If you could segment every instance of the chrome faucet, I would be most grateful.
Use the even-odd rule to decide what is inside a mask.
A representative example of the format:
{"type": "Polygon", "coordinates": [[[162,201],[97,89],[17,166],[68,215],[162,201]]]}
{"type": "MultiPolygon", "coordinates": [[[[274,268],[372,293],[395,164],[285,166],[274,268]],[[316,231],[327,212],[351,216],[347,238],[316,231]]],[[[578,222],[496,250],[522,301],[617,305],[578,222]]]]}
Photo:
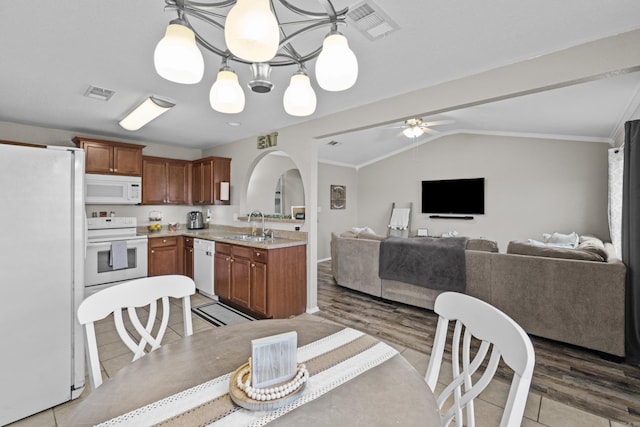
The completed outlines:
{"type": "Polygon", "coordinates": [[[250,212],[248,216],[248,222],[251,222],[251,219],[254,213],[258,214],[261,216],[262,220],[262,229],[261,233],[263,237],[266,236],[265,229],[265,218],[263,213],[259,210],[254,210],[250,212]]]}

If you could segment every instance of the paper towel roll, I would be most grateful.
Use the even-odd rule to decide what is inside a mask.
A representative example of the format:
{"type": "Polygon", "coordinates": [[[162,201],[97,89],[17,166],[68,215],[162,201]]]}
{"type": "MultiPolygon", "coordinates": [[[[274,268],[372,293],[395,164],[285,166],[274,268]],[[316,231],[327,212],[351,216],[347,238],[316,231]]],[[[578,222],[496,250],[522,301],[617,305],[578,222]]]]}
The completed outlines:
{"type": "Polygon", "coordinates": [[[227,201],[229,200],[230,190],[230,183],[228,182],[220,182],[220,200],[223,201],[227,201]]]}

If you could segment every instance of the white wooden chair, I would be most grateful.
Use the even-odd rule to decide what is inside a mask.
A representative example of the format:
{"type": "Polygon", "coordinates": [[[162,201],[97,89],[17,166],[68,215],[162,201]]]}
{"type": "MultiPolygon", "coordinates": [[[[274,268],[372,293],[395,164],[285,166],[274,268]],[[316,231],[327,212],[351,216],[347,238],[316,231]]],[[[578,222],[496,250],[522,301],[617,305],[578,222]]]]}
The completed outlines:
{"type": "Polygon", "coordinates": [[[133,362],[146,354],[146,345],[151,346],[149,351],[153,351],[160,347],[163,338],[168,324],[170,310],[168,297],[182,298],[184,329],[184,335],[189,336],[193,334],[190,304],[190,295],[195,294],[195,285],[193,280],[186,276],[176,275],[168,275],[143,278],[129,281],[102,290],[86,298],[79,306],[77,316],[80,324],[84,326],[87,356],[91,386],[93,390],[102,384],[102,379],[94,323],[113,313],[116,329],[123,342],[133,353],[133,362]],[[125,329],[122,313],[126,307],[132,325],[139,338],[125,329]],[[136,308],[149,306],[149,315],[145,326],[141,323],[136,308]],[[157,332],[153,336],[153,329],[156,324],[157,304],[158,300],[162,300],[162,318],[157,332]]]}
{"type": "Polygon", "coordinates": [[[500,427],[517,427],[521,425],[535,362],[534,350],[531,341],[523,329],[508,316],[494,307],[480,300],[464,294],[448,292],[439,295],[435,302],[434,310],[439,316],[434,343],[425,378],[428,385],[434,393],[439,374],[448,333],[449,321],[456,321],[451,344],[453,379],[436,399],[442,414],[445,402],[452,402],[451,406],[442,416],[442,425],[447,427],[454,418],[458,427],[463,427],[463,409],[466,409],[466,427],[475,427],[473,399],[489,384],[495,373],[501,358],[514,372],[500,427]],[[472,338],[476,345],[480,340],[479,349],[472,345],[472,338]],[[485,363],[489,350],[491,350],[487,363],[485,363]],[[483,369],[479,369],[483,365],[487,366],[483,369]],[[477,382],[472,381],[479,376],[477,382]]]}

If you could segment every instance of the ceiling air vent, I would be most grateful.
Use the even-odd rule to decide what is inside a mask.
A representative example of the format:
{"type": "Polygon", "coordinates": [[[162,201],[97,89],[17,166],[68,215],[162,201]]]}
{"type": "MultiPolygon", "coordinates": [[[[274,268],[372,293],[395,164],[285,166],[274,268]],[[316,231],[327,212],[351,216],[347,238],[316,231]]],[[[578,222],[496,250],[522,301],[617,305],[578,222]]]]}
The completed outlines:
{"type": "Polygon", "coordinates": [[[340,144],[340,142],[333,140],[329,142],[326,144],[330,146],[335,146],[340,144]]]}
{"type": "Polygon", "coordinates": [[[354,24],[356,28],[370,40],[375,40],[383,37],[394,31],[399,29],[398,25],[387,15],[383,12],[381,8],[370,0],[358,3],[349,7],[349,11],[347,14],[348,19],[354,24]]]}
{"type": "Polygon", "coordinates": [[[83,96],[104,101],[108,101],[115,93],[115,91],[107,89],[94,86],[89,86],[85,92],[83,96]]]}

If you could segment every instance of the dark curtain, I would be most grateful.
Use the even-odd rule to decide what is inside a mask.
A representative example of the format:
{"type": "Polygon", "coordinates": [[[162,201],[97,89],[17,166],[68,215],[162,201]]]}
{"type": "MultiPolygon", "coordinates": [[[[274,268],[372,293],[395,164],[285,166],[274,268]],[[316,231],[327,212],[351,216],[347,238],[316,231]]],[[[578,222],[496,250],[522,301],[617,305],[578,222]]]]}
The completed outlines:
{"type": "Polygon", "coordinates": [[[626,339],[626,361],[631,364],[640,365],[640,120],[625,122],[624,166],[622,214],[622,259],[627,267],[626,298],[626,329],[625,333],[626,339]]]}

